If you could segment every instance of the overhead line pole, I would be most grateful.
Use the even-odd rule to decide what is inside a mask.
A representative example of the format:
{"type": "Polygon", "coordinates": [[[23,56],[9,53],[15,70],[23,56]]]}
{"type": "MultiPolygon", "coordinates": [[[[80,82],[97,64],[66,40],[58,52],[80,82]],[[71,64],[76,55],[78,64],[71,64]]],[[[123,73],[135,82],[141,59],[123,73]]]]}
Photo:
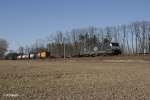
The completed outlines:
{"type": "Polygon", "coordinates": [[[65,38],[63,39],[64,47],[64,61],[66,57],[66,51],[65,42],[65,38]]]}

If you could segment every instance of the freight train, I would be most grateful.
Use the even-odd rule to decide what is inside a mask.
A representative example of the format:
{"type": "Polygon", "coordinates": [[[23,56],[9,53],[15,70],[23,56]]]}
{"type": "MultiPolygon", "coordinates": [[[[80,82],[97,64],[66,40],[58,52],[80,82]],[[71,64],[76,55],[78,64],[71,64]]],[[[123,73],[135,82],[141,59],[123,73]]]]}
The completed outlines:
{"type": "MultiPolygon", "coordinates": [[[[76,55],[72,55],[72,57],[83,57],[87,56],[85,57],[93,56],[108,55],[119,55],[123,52],[121,52],[121,47],[120,49],[119,43],[113,42],[109,42],[111,43],[104,43],[100,44],[100,43],[96,45],[91,46],[81,45],[79,53],[76,55]]],[[[43,51],[41,52],[33,53],[25,54],[9,53],[7,54],[5,58],[10,60],[23,59],[41,59],[50,58],[54,57],[53,58],[55,57],[51,55],[51,53],[47,51],[43,51]]],[[[66,54],[65,56],[67,57],[66,54]]],[[[57,58],[56,56],[55,58],[57,58]]]]}

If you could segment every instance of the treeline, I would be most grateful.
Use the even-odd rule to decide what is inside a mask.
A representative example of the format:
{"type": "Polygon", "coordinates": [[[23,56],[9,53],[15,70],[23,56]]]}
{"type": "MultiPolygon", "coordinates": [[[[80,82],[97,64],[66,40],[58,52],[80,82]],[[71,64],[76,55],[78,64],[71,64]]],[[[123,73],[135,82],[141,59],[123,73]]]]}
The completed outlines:
{"type": "Polygon", "coordinates": [[[102,43],[107,40],[110,41],[119,43],[123,54],[129,55],[142,53],[142,54],[146,53],[150,53],[150,22],[148,21],[142,21],[140,22],[136,22],[126,25],[120,25],[111,27],[99,28],[92,27],[80,29],[73,29],[72,31],[68,32],[57,32],[56,31],[55,36],[52,37],[51,35],[44,40],[43,39],[37,40],[36,41],[33,45],[30,46],[20,47],[18,50],[19,53],[25,53],[36,52],[47,51],[51,53],[51,56],[56,56],[60,57],[64,55],[64,52],[66,56],[74,56],[78,55],[81,49],[83,49],[83,45],[90,49],[91,46],[95,46],[98,43],[102,43]]]}

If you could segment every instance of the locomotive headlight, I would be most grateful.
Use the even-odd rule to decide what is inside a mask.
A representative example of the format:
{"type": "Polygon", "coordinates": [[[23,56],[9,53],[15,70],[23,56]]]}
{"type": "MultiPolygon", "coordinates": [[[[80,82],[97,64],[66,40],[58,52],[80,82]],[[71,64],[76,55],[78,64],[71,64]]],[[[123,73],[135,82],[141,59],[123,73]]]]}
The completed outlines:
{"type": "Polygon", "coordinates": [[[93,51],[94,49],[94,51],[98,51],[98,47],[94,47],[93,51]]]}
{"type": "Polygon", "coordinates": [[[111,48],[112,47],[112,43],[110,43],[111,48]]]}

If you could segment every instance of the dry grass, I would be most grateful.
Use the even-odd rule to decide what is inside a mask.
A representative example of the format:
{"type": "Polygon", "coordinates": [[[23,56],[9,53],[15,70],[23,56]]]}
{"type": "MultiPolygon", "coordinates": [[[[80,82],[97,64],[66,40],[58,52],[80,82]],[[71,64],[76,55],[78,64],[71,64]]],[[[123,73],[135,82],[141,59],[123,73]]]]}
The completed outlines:
{"type": "Polygon", "coordinates": [[[92,60],[88,59],[84,60],[74,59],[73,60],[61,61],[63,60],[54,61],[56,60],[44,61],[0,61],[0,100],[57,100],[150,100],[150,62],[141,60],[122,60],[118,61],[108,60],[92,60]],[[12,93],[15,96],[11,96],[12,93]]]}

